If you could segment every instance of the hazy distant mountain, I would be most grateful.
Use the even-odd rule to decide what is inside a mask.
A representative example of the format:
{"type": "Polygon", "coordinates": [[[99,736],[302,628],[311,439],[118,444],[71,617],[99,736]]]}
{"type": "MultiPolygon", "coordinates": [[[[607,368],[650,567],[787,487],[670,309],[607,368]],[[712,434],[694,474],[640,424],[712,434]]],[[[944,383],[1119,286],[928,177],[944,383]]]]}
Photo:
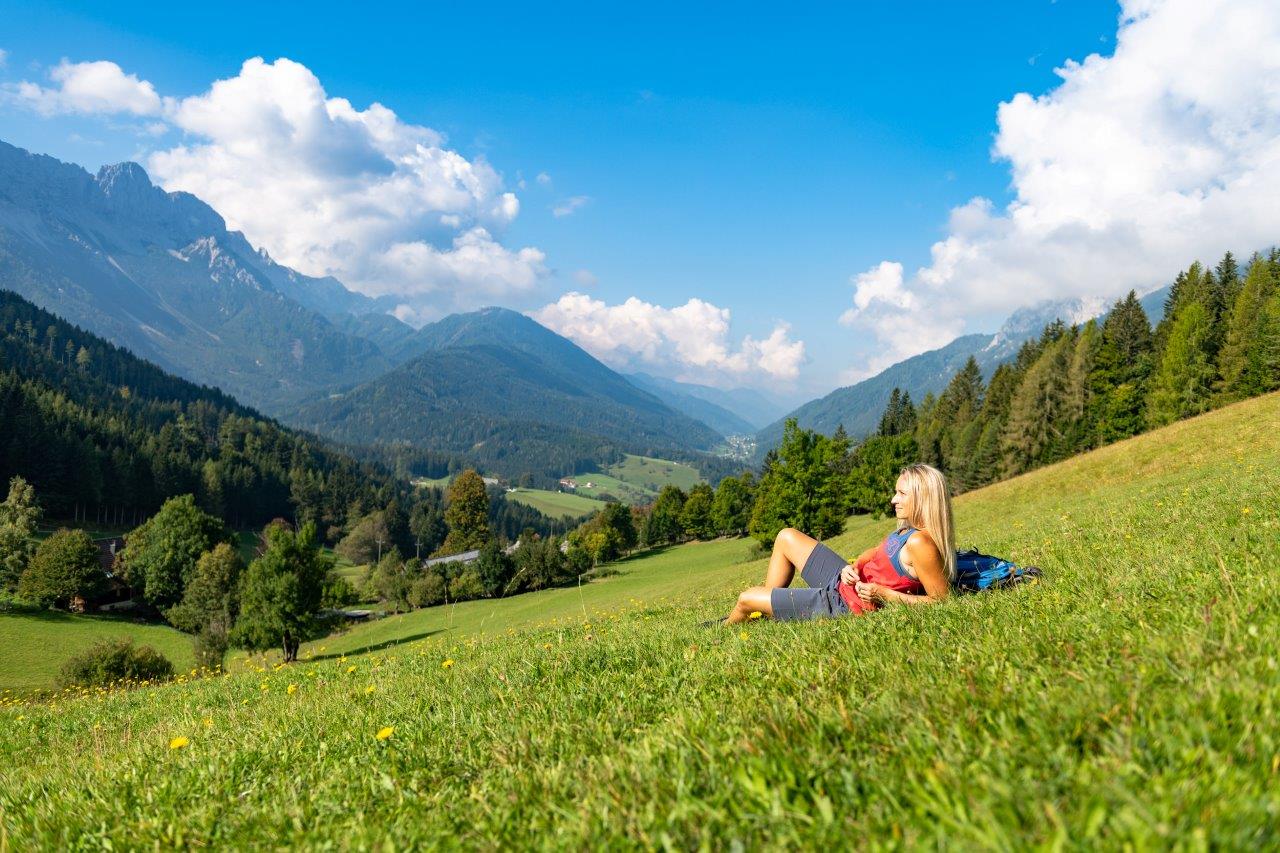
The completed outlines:
{"type": "Polygon", "coordinates": [[[747,388],[723,389],[692,383],[683,382],[644,373],[627,374],[631,380],[673,406],[719,430],[725,435],[750,434],[776,419],[789,409],[789,405],[763,392],[747,388]]]}
{"type": "Polygon", "coordinates": [[[447,317],[416,332],[411,344],[422,353],[386,374],[343,393],[326,395],[303,406],[290,420],[302,427],[348,442],[410,443],[419,448],[467,454],[493,472],[515,477],[527,470],[544,476],[572,474],[621,451],[648,453],[671,449],[686,451],[711,449],[721,438],[712,428],[674,410],[603,365],[579,347],[522,314],[498,307],[447,317]]]}
{"type": "MultiPolygon", "coordinates": [[[[999,364],[1012,359],[1025,341],[1040,334],[1045,326],[1057,319],[1073,325],[1102,315],[1109,302],[1101,299],[1072,299],[1045,303],[1014,311],[995,335],[977,334],[963,336],[940,348],[912,357],[893,365],[875,376],[850,386],[840,388],[819,399],[809,402],[760,431],[757,436],[757,446],[761,455],[780,441],[785,418],[796,418],[800,426],[829,434],[842,424],[852,438],[862,438],[876,430],[894,387],[905,389],[917,405],[927,393],[940,393],[972,354],[988,379],[999,364]]],[[[1169,288],[1165,287],[1146,295],[1141,301],[1153,325],[1159,320],[1169,288]]]]}
{"type": "Polygon", "coordinates": [[[337,383],[357,381],[387,370],[392,364],[372,341],[336,328],[314,305],[369,307],[365,298],[349,292],[333,279],[313,279],[281,266],[253,248],[239,232],[229,232],[220,214],[188,193],[167,193],[152,185],[144,170],[134,162],[103,167],[95,176],[76,166],[0,143],[0,285],[188,379],[217,386],[254,405],[278,414],[294,396],[337,383]]]}
{"type": "Polygon", "coordinates": [[[723,435],[751,435],[759,428],[730,410],[690,393],[686,389],[694,386],[642,373],[624,375],[627,379],[641,389],[653,395],[675,409],[708,425],[723,435]]]}

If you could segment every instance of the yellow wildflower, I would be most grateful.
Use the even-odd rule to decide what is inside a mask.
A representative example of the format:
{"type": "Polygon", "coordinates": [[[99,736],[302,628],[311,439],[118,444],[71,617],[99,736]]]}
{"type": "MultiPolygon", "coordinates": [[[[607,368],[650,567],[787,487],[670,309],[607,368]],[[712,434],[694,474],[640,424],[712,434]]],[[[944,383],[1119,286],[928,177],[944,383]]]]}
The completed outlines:
{"type": "Polygon", "coordinates": [[[297,685],[290,683],[287,688],[287,693],[291,695],[297,691],[297,685]]]}
{"type": "Polygon", "coordinates": [[[749,619],[760,619],[763,615],[761,611],[754,611],[749,614],[749,619]]]}
{"type": "Polygon", "coordinates": [[[172,739],[169,744],[169,749],[174,750],[184,748],[188,746],[190,742],[188,737],[184,736],[179,736],[172,739]]]}
{"type": "Polygon", "coordinates": [[[206,717],[203,721],[203,725],[207,728],[212,727],[214,722],[212,718],[206,717]]]}
{"type": "Polygon", "coordinates": [[[375,690],[375,685],[368,685],[365,690],[365,694],[372,694],[375,690]]]}
{"type": "Polygon", "coordinates": [[[394,728],[389,726],[380,729],[375,736],[377,740],[382,741],[388,739],[393,734],[394,728]]]}
{"type": "Polygon", "coordinates": [[[346,671],[348,674],[353,673],[358,669],[355,665],[351,665],[347,667],[346,671]]]}
{"type": "Polygon", "coordinates": [[[743,630],[740,634],[740,639],[744,639],[743,640],[747,639],[749,635],[747,631],[743,630]]]}
{"type": "Polygon", "coordinates": [[[446,659],[442,664],[443,668],[447,669],[453,666],[454,662],[452,659],[446,659]]]}

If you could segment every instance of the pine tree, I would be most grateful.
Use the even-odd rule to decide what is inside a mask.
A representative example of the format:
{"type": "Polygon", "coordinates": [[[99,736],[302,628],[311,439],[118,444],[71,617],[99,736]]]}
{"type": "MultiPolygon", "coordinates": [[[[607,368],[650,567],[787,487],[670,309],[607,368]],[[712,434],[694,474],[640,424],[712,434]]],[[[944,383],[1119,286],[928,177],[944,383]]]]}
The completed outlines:
{"type": "Polygon", "coordinates": [[[877,434],[883,436],[896,434],[897,419],[901,408],[901,389],[895,386],[892,390],[889,401],[883,413],[878,427],[877,434]]]}
{"type": "Polygon", "coordinates": [[[1148,426],[1155,427],[1165,425],[1178,419],[1204,411],[1209,405],[1210,387],[1214,372],[1205,344],[1211,331],[1211,319],[1206,308],[1199,301],[1188,301],[1181,306],[1168,332],[1168,336],[1159,365],[1151,380],[1146,415],[1148,426]]]}
{"type": "Polygon", "coordinates": [[[980,410],[985,390],[980,368],[972,354],[961,369],[956,373],[939,399],[934,416],[941,428],[939,439],[939,454],[943,472],[955,480],[968,464],[967,456],[976,440],[978,433],[968,429],[980,410]]]}
{"type": "Polygon", "coordinates": [[[916,426],[916,413],[915,408],[911,402],[909,392],[903,391],[896,386],[891,393],[890,399],[882,416],[877,433],[882,436],[888,436],[899,435],[913,432],[916,426]]]}
{"type": "Polygon", "coordinates": [[[1217,393],[1221,401],[1233,401],[1260,394],[1271,385],[1264,364],[1262,324],[1265,306],[1277,289],[1274,267],[1271,261],[1255,254],[1230,314],[1225,341],[1219,355],[1217,393]]]}
{"type": "Polygon", "coordinates": [[[1091,448],[1094,444],[1095,426],[1090,419],[1092,390],[1090,379],[1102,342],[1102,332],[1095,320],[1089,320],[1077,333],[1069,365],[1062,418],[1057,428],[1061,436],[1063,456],[1091,448]]]}
{"type": "Polygon", "coordinates": [[[15,476],[9,482],[9,491],[6,500],[0,504],[0,589],[15,591],[21,576],[35,552],[34,538],[41,511],[36,501],[34,488],[21,477],[15,476]]]}
{"type": "Polygon", "coordinates": [[[1260,350],[1263,375],[1265,379],[1265,390],[1269,391],[1280,388],[1280,292],[1270,298],[1264,310],[1260,333],[1260,350]]]}
{"type": "MultiPolygon", "coordinates": [[[[983,405],[974,424],[981,424],[967,462],[959,473],[958,480],[964,489],[974,489],[992,482],[999,478],[1001,466],[1001,438],[1007,419],[1010,405],[1020,383],[1022,374],[1015,364],[1000,364],[993,374],[984,396],[983,405]]],[[[1030,345],[1033,350],[1039,352],[1038,341],[1030,345]]],[[[1028,352],[1028,346],[1024,344],[1019,353],[1028,352]]]]}
{"type": "Polygon", "coordinates": [[[1136,434],[1143,429],[1146,384],[1151,368],[1153,342],[1150,324],[1133,290],[1115,304],[1103,324],[1102,339],[1089,380],[1093,409],[1089,419],[1095,424],[1098,442],[1104,444],[1136,434]]]}
{"type": "Polygon", "coordinates": [[[1040,357],[1028,368],[1011,402],[1009,417],[1001,438],[1002,459],[1000,468],[1005,476],[1013,476],[1051,459],[1059,442],[1058,427],[1067,403],[1067,377],[1074,341],[1070,336],[1062,335],[1043,346],[1040,357]]]}

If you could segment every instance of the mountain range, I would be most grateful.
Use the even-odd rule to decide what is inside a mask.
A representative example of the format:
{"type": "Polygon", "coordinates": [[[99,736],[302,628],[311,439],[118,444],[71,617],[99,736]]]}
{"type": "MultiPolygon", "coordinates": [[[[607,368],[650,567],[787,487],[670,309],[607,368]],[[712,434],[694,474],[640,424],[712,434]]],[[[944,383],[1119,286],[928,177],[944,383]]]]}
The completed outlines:
{"type": "MultiPolygon", "coordinates": [[[[104,166],[96,173],[0,142],[0,285],[188,380],[217,387],[287,423],[351,444],[379,444],[442,452],[512,477],[531,472],[538,482],[605,464],[628,452],[697,460],[704,469],[727,466],[704,455],[725,436],[754,434],[761,452],[779,440],[787,404],[756,389],[720,389],[638,373],[623,377],[568,340],[519,313],[496,308],[448,317],[416,330],[388,313],[389,303],[351,291],[335,278],[308,276],[278,263],[227,224],[213,208],[191,194],[158,189],[135,162],[104,166]]],[[[894,386],[918,399],[941,390],[970,355],[988,375],[1053,318],[1075,322],[1097,314],[1102,306],[1076,301],[1015,312],[995,335],[969,335],[894,365],[878,375],[805,404],[788,414],[806,427],[831,432],[841,424],[855,438],[872,433],[894,386]]],[[[1143,299],[1149,312],[1158,315],[1164,290],[1143,299]]]]}
{"type": "Polygon", "coordinates": [[[515,312],[496,308],[450,317],[416,330],[387,313],[387,304],[351,291],[333,277],[310,277],[278,263],[232,229],[214,209],[189,193],[162,191],[135,162],[105,166],[96,173],[0,142],[0,286],[191,381],[216,386],[270,415],[352,444],[403,443],[457,454],[496,472],[516,476],[524,465],[545,480],[615,460],[623,451],[686,456],[718,444],[722,434],[636,386],[566,339],[515,312]]]}
{"type": "Polygon", "coordinates": [[[347,443],[408,444],[421,449],[458,453],[480,461],[486,470],[514,477],[528,471],[542,480],[557,479],[617,458],[624,451],[657,456],[675,450],[708,450],[720,441],[720,434],[699,421],[675,411],[590,356],[581,348],[522,314],[502,308],[491,308],[452,316],[422,328],[412,337],[410,347],[421,352],[390,372],[345,391],[332,393],[303,405],[290,417],[295,424],[347,443]]]}

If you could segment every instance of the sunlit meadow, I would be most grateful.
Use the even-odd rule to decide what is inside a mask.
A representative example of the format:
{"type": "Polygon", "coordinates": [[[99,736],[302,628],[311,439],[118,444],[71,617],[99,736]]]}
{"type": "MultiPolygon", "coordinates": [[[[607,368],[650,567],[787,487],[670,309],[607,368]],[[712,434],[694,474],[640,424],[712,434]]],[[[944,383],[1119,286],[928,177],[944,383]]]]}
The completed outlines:
{"type": "MultiPolygon", "coordinates": [[[[864,618],[803,624],[756,621],[732,630],[698,627],[764,571],[744,540],[681,547],[619,564],[617,574],[577,588],[427,611],[371,624],[311,645],[296,666],[240,657],[227,675],[183,678],[181,683],[5,705],[0,711],[0,837],[13,849],[218,844],[240,847],[501,846],[874,846],[1158,846],[1255,848],[1280,842],[1280,576],[1280,395],[1236,405],[957,499],[959,542],[1044,567],[1046,579],[1037,586],[961,598],[930,608],[897,608],[864,618]]],[[[832,546],[850,556],[884,535],[886,522],[855,518],[832,546]]]]}

